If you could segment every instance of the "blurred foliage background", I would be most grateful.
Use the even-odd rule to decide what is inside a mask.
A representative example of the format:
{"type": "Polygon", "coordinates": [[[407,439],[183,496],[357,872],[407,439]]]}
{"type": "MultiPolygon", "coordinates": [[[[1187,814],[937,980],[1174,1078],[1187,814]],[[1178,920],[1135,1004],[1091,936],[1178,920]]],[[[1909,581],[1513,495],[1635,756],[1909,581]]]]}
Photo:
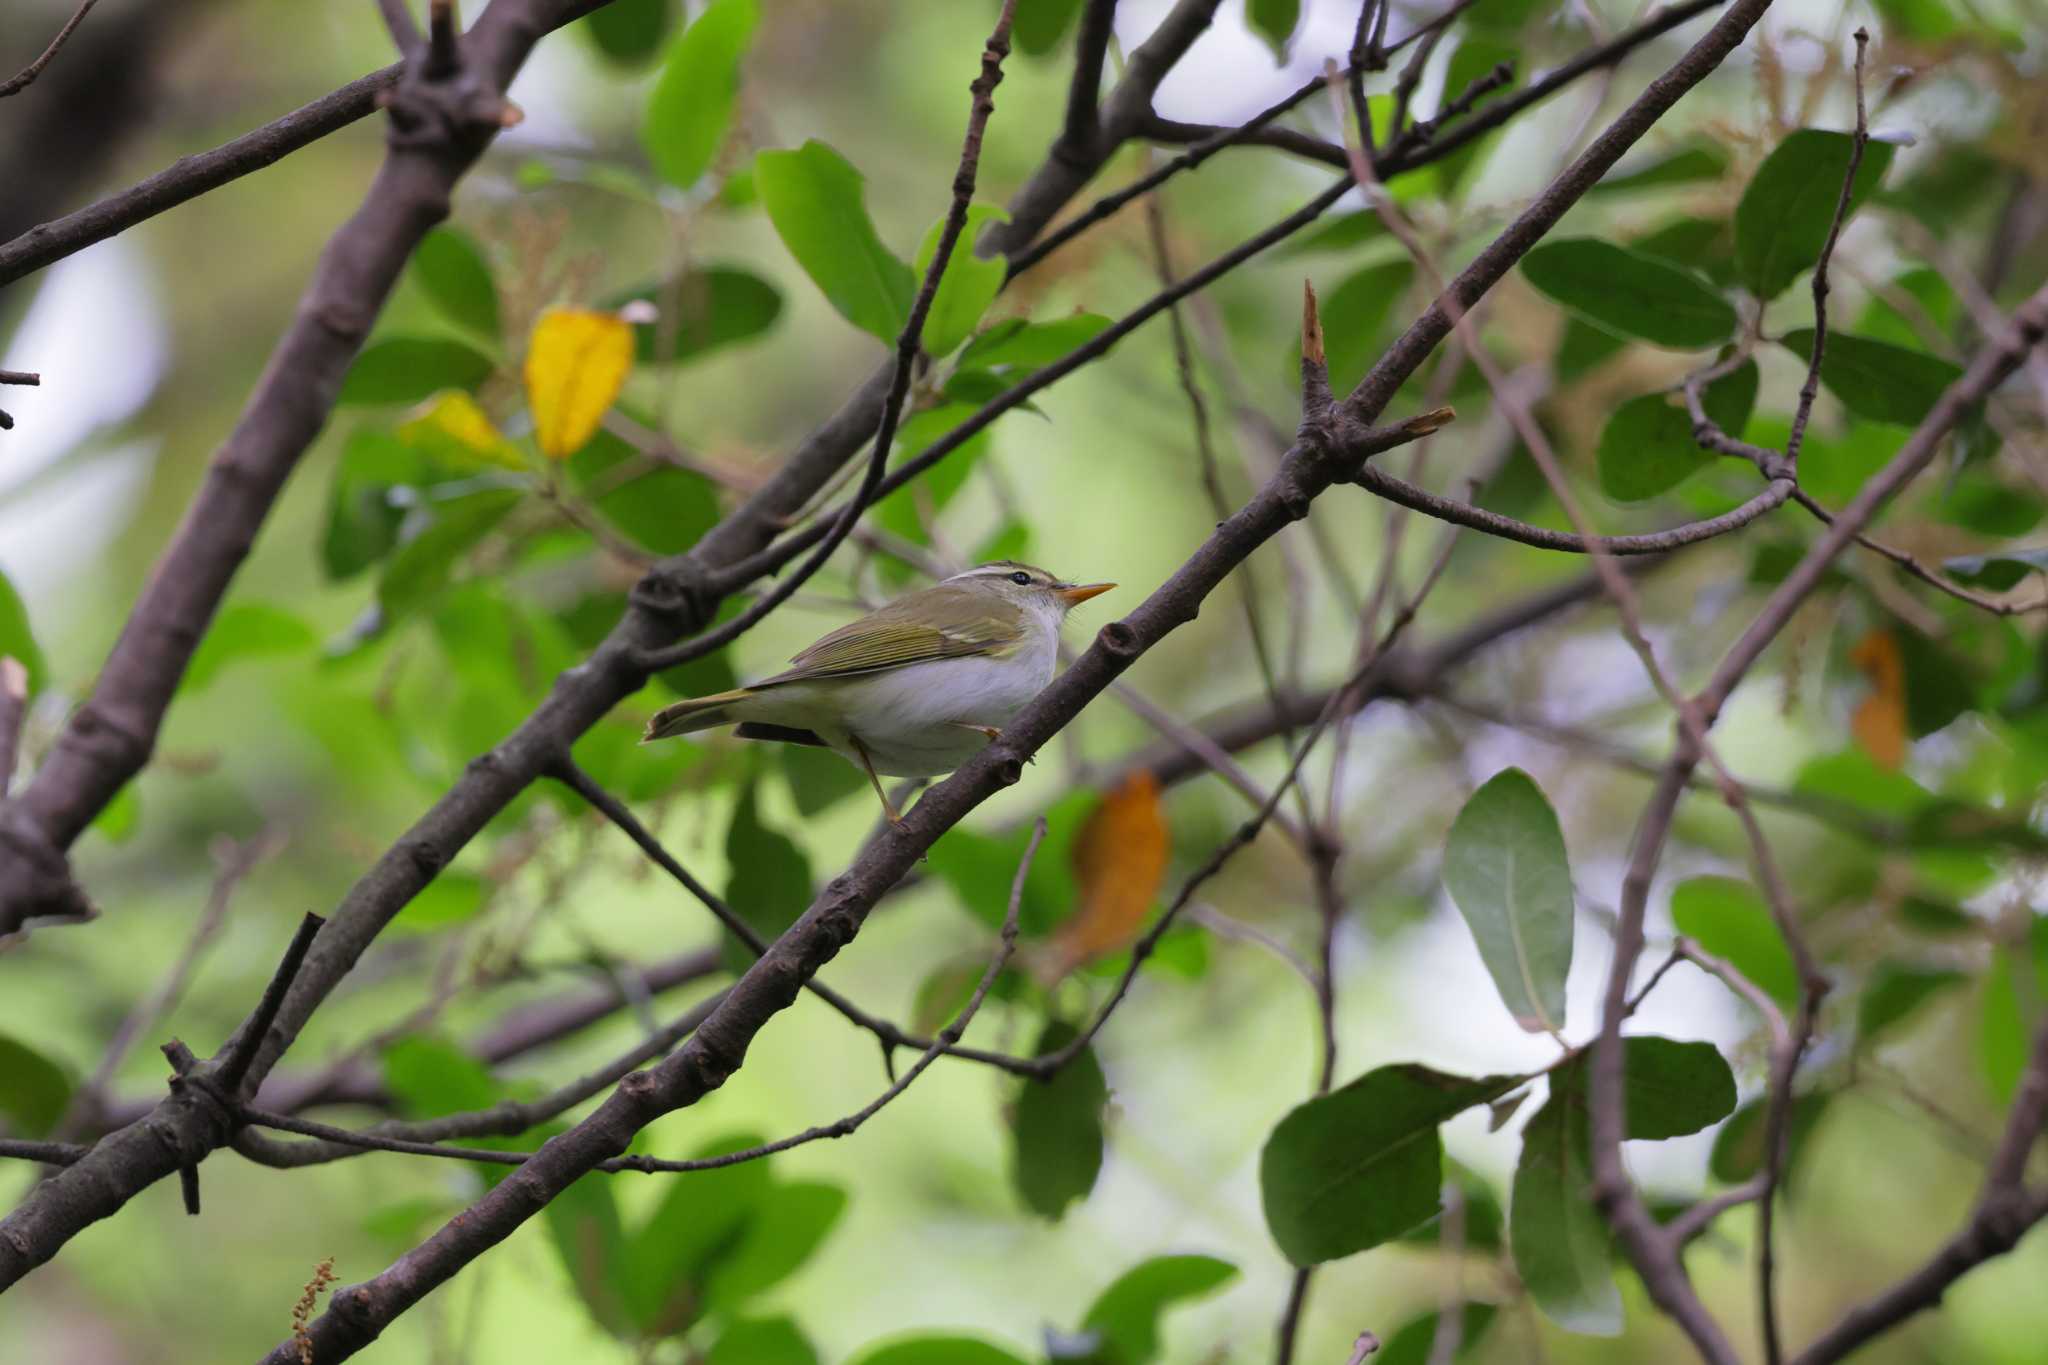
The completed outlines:
{"type": "MultiPolygon", "coordinates": [[[[116,1105],[161,1094],[166,1036],[210,1052],[247,1012],[300,914],[326,908],[615,618],[645,555],[685,549],[882,359],[883,347],[848,321],[792,256],[764,207],[755,155],[821,139],[862,177],[878,243],[906,264],[943,211],[990,5],[765,0],[744,50],[730,131],[687,187],[659,119],[662,61],[684,30],[683,5],[628,0],[545,41],[511,92],[526,116],[463,183],[450,224],[387,309],[341,408],[288,486],[172,711],[149,769],[74,851],[105,918],[33,934],[0,958],[0,1031],[61,1107],[246,862],[188,987],[111,1086],[116,1105]],[[661,306],[604,433],[563,462],[536,461],[519,365],[549,306],[604,309],[639,294],[661,306]],[[509,455],[434,428],[453,384],[499,432],[509,455]]],[[[1318,1066],[1314,892],[1300,857],[1270,831],[1201,895],[1198,916],[1141,977],[1096,1049],[1108,1097],[1101,1170],[1067,1199],[1019,1183],[1016,1081],[944,1061],[855,1136],[715,1175],[598,1177],[408,1316],[373,1359],[450,1361],[848,1359],[905,1332],[959,1333],[1024,1358],[1085,1354],[1091,1305],[1142,1262],[1190,1298],[1163,1318],[1157,1359],[1266,1360],[1291,1272],[1262,1217],[1260,1148],[1318,1066]],[[633,1344],[649,1294],[681,1337],[633,1344]]],[[[1736,698],[1717,732],[1743,779],[1784,797],[1764,814],[1819,949],[1839,982],[1802,1083],[1804,1124],[1780,1227],[1789,1335],[1799,1341],[1918,1260],[1967,1208],[2023,1052],[2047,961],[2031,815],[2048,768],[2048,680],[2027,615],[1993,616],[1913,582],[1871,556],[1840,569],[1736,698]]],[[[0,561],[43,661],[29,757],[88,688],[327,239],[357,202],[382,150],[371,119],[52,268],[0,295],[5,367],[42,371],[0,439],[0,561]]],[[[1948,363],[1980,336],[1969,284],[2009,308],[2048,275],[2046,16],[2033,0],[1783,1],[1558,235],[1633,244],[1727,288],[1742,271],[1730,222],[1764,158],[1799,128],[1852,127],[1848,32],[1873,29],[1869,87],[1879,175],[1837,257],[1835,320],[1858,335],[1948,363]]],[[[1627,835],[1647,788],[1616,752],[1656,757],[1669,720],[1613,626],[1594,605],[1479,654],[1443,697],[1372,705],[1308,765],[1349,853],[1337,940],[1339,1079],[1402,1060],[1476,1074],[1534,1070],[1557,1056],[1503,1009],[1440,877],[1446,833],[1465,798],[1502,767],[1530,772],[1558,814],[1578,890],[1565,1036],[1589,1038],[1627,835]]],[[[492,1070],[463,1050],[493,1019],[717,940],[702,912],[573,799],[540,789],[493,825],[394,926],[294,1046],[284,1070],[356,1057],[416,1116],[529,1094],[587,1070],[721,984],[718,972],[492,1070]]],[[[479,1192],[487,1175],[460,1164],[376,1154],[303,1170],[207,1163],[204,1218],[165,1183],[93,1227],[0,1311],[0,1357],[97,1363],[249,1359],[289,1330],[290,1310],[322,1257],[344,1283],[371,1275],[479,1192]]],[[[1162,579],[1213,524],[1167,331],[1152,323],[869,517],[920,558],[1024,560],[1125,587],[1083,613],[1110,620],[1162,579]]],[[[826,978],[871,1009],[931,1028],[988,956],[1018,830],[1047,811],[1053,832],[1028,903],[1021,970],[1005,977],[974,1039],[1027,1052],[1106,991],[1131,925],[1080,971],[1061,976],[1061,926],[1085,904],[1090,866],[1074,846],[1100,777],[1156,737],[1111,696],[1096,703],[1026,776],[933,851],[929,874],[888,901],[826,978]]],[[[653,708],[760,674],[867,603],[923,580],[896,557],[849,545],[804,593],[727,652],[651,687],[579,745],[578,756],[633,804],[693,872],[785,921],[870,831],[874,812],[850,769],[711,736],[641,752],[632,745],[653,708]]],[[[130,38],[136,108],[87,148],[16,129],[35,92],[0,106],[0,147],[33,214],[7,234],[248,129],[390,60],[373,6],[106,4],[82,29],[130,38]]],[[[1312,230],[1229,275],[1187,309],[1233,504],[1260,483],[1299,413],[1295,384],[1301,279],[1324,298],[1334,380],[1350,384],[1427,300],[1399,250],[1352,198],[1312,230]]],[[[1647,477],[1629,451],[1651,450],[1672,383],[1700,360],[1617,336],[1561,305],[1532,269],[1504,280],[1483,312],[1486,346],[1526,390],[1603,530],[1645,529],[1726,509],[1757,486],[1754,470],[1685,453],[1647,477]]],[[[1499,1306],[1471,1324],[1462,1360],[1674,1359],[1683,1349],[1626,1272],[1620,1336],[1569,1334],[1519,1292],[1489,1210],[1505,1204],[1523,1119],[1491,1132],[1483,1109],[1445,1128],[1448,1153],[1470,1171],[1461,1251],[1435,1233],[1329,1263],[1316,1279],[1298,1359],[1338,1362],[1449,1295],[1499,1306]]],[[[2007,603],[2038,603],[2037,558],[2020,557],[2048,509],[2040,396],[2000,399],[1877,530],[1928,564],[2007,603]]],[[[1467,260],[1704,20],[1536,108],[1470,154],[1396,182],[1395,192],[1448,266],[1467,260]]],[[[887,1083],[873,1040],[802,999],[706,1102],[653,1125],[637,1149],[673,1157],[779,1135],[858,1109],[887,1083]]],[[[1357,593],[1381,571],[1390,509],[1353,488],[1252,561],[1250,583],[1287,685],[1327,688],[1356,646],[1357,593]]],[[[1232,3],[1159,91],[1165,116],[1242,122],[1349,48],[1352,7],[1232,3]]],[[[1642,581],[1651,637],[1696,682],[1816,525],[1794,508],[1678,558],[1642,581]]],[[[1746,944],[1758,914],[1734,823],[1709,793],[1686,805],[1654,900],[1652,945],[1687,932],[1770,980],[1774,941],[1746,944]]],[[[1863,1357],[1901,1361],[2037,1361],[2048,1310],[2038,1236],[1863,1357]]],[[[1332,172],[1269,147],[1228,151],[1162,193],[1160,223],[1183,272],[1276,220],[1332,172]]],[[[1424,482],[1546,526],[1569,525],[1469,369],[1411,385],[1396,416],[1449,401],[1424,482]]],[[[1027,273],[980,320],[1119,317],[1159,287],[1144,211],[1134,207],[1027,273]]],[[[1061,126],[1071,40],[1055,3],[1024,4],[982,163],[980,200],[999,205],[1061,126]]],[[[1503,56],[1522,79],[1627,26],[1635,6],[1480,2],[1428,67],[1421,107],[1503,56]]],[[[1158,648],[1126,680],[1175,717],[1263,697],[1232,592],[1158,648]]],[[[1900,378],[1831,379],[1802,468],[1807,489],[1838,506],[1904,440],[1900,378]]],[[[1479,613],[1582,570],[1571,558],[1467,535],[1411,636],[1438,639],[1479,613]]],[[[1764,1083],[1756,1019],[1689,967],[1675,969],[1637,1016],[1642,1031],[1716,1044],[1751,1102],[1764,1083]]],[[[1167,895],[1247,813],[1213,775],[1169,788],[1157,806],[1167,895]]],[[[1690,1198],[1741,1168],[1736,1139],[1713,1130],[1629,1150],[1655,1197],[1690,1198]]],[[[1749,1341],[1751,1213],[1725,1217],[1689,1265],[1733,1333],[1749,1341]]],[[[911,452],[988,396],[968,362],[936,371],[901,445],[911,452]]],[[[1780,443],[1804,354],[1764,345],[1748,435],[1780,443]]],[[[17,4],[0,68],[18,68],[69,6],[17,4]]],[[[1435,526],[1412,524],[1394,550],[1411,591],[1434,555],[1435,526]]],[[[1764,330],[1811,324],[1804,281],[1769,300],[1764,330]]],[[[1169,7],[1125,0],[1116,21],[1127,50],[1169,7]]],[[[1097,188],[1171,153],[1128,147],[1097,188]]],[[[1241,756],[1261,783],[1286,754],[1268,743],[1241,756]]],[[[1322,100],[1294,124],[1337,138],[1322,100]]],[[[37,1177],[0,1169],[10,1203],[37,1177]]]]}

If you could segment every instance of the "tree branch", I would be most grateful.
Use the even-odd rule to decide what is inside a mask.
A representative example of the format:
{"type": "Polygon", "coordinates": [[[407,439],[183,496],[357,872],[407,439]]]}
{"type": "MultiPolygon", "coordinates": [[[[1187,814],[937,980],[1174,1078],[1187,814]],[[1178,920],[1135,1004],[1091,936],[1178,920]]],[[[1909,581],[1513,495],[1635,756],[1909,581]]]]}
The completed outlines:
{"type": "Polygon", "coordinates": [[[11,845],[31,873],[0,885],[0,934],[39,914],[75,914],[86,905],[63,868],[63,853],[104,805],[145,764],[183,671],[280,489],[326,418],[344,375],[418,239],[447,213],[451,189],[498,130],[503,90],[554,9],[544,0],[499,0],[468,41],[469,79],[457,81],[408,72],[391,90],[393,126],[387,157],[356,215],[336,233],[259,382],[151,576],[102,670],[91,698],[75,713],[25,789],[0,808],[0,845],[11,845]]]}
{"type": "Polygon", "coordinates": [[[81,0],[74,12],[40,55],[14,76],[0,83],[0,99],[17,94],[31,84],[52,61],[97,2],[97,0],[81,0]]]}

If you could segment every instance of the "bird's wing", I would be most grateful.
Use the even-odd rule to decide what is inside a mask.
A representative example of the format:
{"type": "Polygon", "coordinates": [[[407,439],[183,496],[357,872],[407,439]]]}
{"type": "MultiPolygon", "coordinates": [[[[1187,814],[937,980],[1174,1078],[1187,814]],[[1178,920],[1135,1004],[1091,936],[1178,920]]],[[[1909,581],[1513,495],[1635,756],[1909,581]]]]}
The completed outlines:
{"type": "Polygon", "coordinates": [[[1023,640],[1023,624],[1010,613],[990,613],[973,599],[951,588],[937,588],[903,598],[828,634],[794,657],[792,669],[758,683],[757,687],[878,672],[932,660],[1005,653],[1023,640]]]}

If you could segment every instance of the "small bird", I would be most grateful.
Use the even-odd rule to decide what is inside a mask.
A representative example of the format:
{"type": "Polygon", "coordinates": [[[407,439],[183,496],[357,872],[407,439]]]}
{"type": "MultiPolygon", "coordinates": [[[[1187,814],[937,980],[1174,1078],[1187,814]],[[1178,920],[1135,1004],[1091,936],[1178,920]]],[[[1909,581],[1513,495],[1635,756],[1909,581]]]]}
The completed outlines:
{"type": "Polygon", "coordinates": [[[929,777],[954,770],[988,743],[1054,676],[1060,625],[1071,608],[1116,586],[1112,583],[1071,584],[1033,566],[1000,560],[973,568],[898,599],[824,636],[792,659],[793,668],[750,686],[667,705],[649,721],[642,743],[736,723],[739,737],[826,746],[865,771],[891,822],[902,820],[879,782],[879,775],[929,777]]]}

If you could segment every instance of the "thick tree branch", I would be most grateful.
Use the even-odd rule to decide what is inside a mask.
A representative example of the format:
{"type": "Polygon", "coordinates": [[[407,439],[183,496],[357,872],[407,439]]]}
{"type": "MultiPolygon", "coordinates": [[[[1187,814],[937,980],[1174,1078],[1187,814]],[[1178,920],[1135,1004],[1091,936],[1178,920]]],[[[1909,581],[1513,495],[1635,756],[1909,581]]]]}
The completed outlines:
{"type": "Polygon", "coordinates": [[[0,933],[12,931],[33,915],[80,913],[86,903],[64,873],[62,853],[146,761],[184,669],[285,480],[326,419],[342,379],[414,246],[447,212],[452,188],[500,127],[501,92],[558,6],[539,0],[503,0],[486,14],[467,43],[468,69],[451,80],[409,74],[391,89],[393,128],[389,152],[360,209],[334,236],[268,366],[144,589],[87,702],[75,713],[25,789],[0,807],[0,843],[19,857],[28,873],[0,884],[0,933]]]}

